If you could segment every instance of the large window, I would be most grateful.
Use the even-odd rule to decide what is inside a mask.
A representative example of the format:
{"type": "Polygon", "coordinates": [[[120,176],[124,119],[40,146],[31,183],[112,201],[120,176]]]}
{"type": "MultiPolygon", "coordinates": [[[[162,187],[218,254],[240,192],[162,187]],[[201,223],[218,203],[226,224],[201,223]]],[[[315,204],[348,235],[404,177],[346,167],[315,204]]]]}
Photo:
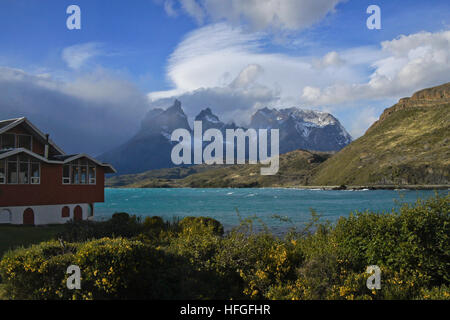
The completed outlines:
{"type": "Polygon", "coordinates": [[[30,162],[22,161],[22,158],[21,161],[19,163],[19,184],[28,184],[29,182],[30,167],[29,169],[30,162]]]}
{"type": "Polygon", "coordinates": [[[32,150],[32,136],[30,135],[17,135],[17,147],[20,148],[25,148],[29,150],[32,150]]]}
{"type": "Polygon", "coordinates": [[[17,184],[18,180],[18,173],[17,169],[18,165],[17,162],[17,158],[15,155],[14,157],[10,157],[7,161],[7,173],[8,179],[7,183],[10,184],[17,184]]]}
{"type": "Polygon", "coordinates": [[[72,170],[71,171],[72,174],[71,179],[71,183],[74,184],[79,184],[80,179],[79,178],[79,167],[77,165],[73,164],[74,165],[71,165],[72,170]]]}
{"type": "Polygon", "coordinates": [[[15,148],[15,143],[16,135],[14,134],[4,134],[0,136],[1,149],[10,149],[15,148]]]}
{"type": "Polygon", "coordinates": [[[64,184],[91,184],[96,185],[96,165],[92,162],[86,159],[79,159],[73,161],[70,163],[63,166],[62,171],[63,169],[62,182],[64,184]]]}
{"type": "Polygon", "coordinates": [[[79,160],[79,164],[80,180],[80,184],[86,184],[87,182],[87,172],[88,168],[87,161],[85,160],[79,160]]]}
{"type": "Polygon", "coordinates": [[[89,166],[89,184],[96,184],[96,167],[94,166],[89,166]]]}
{"type": "Polygon", "coordinates": [[[30,165],[31,171],[31,184],[40,184],[40,163],[33,162],[32,161],[30,165]]]}
{"type": "Polygon", "coordinates": [[[70,172],[71,168],[70,164],[68,165],[64,165],[63,168],[63,184],[70,184],[71,182],[70,175],[71,177],[70,172]]]}
{"type": "Polygon", "coordinates": [[[30,150],[32,150],[32,137],[31,135],[21,134],[6,133],[1,135],[0,136],[0,149],[12,149],[17,147],[18,148],[24,148],[30,150]]]}
{"type": "Polygon", "coordinates": [[[26,155],[22,155],[18,156],[14,156],[10,157],[5,160],[0,160],[0,183],[17,184],[40,184],[40,163],[36,161],[32,158],[26,155]]]}

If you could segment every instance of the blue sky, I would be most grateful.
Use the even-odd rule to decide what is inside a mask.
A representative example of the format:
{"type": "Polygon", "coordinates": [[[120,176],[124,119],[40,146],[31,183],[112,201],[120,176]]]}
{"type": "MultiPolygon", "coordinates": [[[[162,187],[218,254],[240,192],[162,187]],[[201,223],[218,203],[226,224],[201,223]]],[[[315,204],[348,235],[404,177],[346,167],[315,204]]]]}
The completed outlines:
{"type": "Polygon", "coordinates": [[[287,107],[296,106],[330,112],[338,117],[354,138],[360,136],[387,106],[419,89],[449,81],[450,5],[448,1],[431,1],[299,0],[295,1],[271,0],[155,0],[127,1],[77,0],[73,1],[53,0],[2,0],[0,4],[0,118],[6,118],[24,115],[51,133],[63,148],[70,152],[87,151],[98,154],[123,142],[137,131],[141,120],[149,109],[156,107],[168,107],[175,98],[180,99],[187,114],[192,118],[203,108],[209,107],[223,119],[245,123],[253,112],[261,107],[287,107]],[[81,9],[82,30],[67,30],[66,25],[66,7],[76,3],[81,9]],[[370,30],[366,27],[367,7],[376,3],[381,9],[382,30],[370,30]]]}

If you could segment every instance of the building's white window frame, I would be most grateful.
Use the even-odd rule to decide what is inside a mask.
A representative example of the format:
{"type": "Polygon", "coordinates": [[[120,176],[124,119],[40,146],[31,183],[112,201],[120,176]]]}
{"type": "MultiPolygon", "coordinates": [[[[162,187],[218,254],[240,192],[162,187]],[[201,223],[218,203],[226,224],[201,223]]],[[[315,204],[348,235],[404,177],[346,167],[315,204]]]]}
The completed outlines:
{"type": "Polygon", "coordinates": [[[97,169],[96,165],[89,159],[83,159],[87,163],[82,165],[82,159],[80,158],[62,166],[62,185],[96,185],[96,181],[97,169]],[[73,170],[74,166],[77,170],[78,174],[78,183],[74,183],[73,170]],[[69,177],[64,176],[64,167],[69,165],[69,177]],[[86,182],[82,183],[82,168],[86,169],[86,174],[85,181],[86,182]],[[90,170],[93,169],[94,173],[94,177],[90,179],[90,170]]]}
{"type": "Polygon", "coordinates": [[[63,185],[70,185],[71,183],[71,175],[72,169],[71,164],[63,164],[62,169],[62,181],[63,185]],[[69,173],[68,177],[64,175],[64,167],[68,167],[69,171],[69,173]]]}
{"type": "Polygon", "coordinates": [[[95,165],[92,165],[88,164],[88,176],[89,184],[92,185],[96,185],[96,179],[97,169],[95,165]],[[94,172],[93,176],[95,177],[91,178],[90,177],[90,170],[93,169],[93,174],[94,172]]]}
{"type": "Polygon", "coordinates": [[[39,162],[30,160],[29,164],[30,172],[30,184],[35,185],[39,185],[41,181],[41,163],[39,162]],[[32,166],[33,164],[37,164],[38,166],[38,173],[39,171],[38,177],[33,177],[32,174],[32,166]]]}
{"type": "Polygon", "coordinates": [[[17,185],[28,185],[30,184],[35,185],[39,185],[41,180],[41,162],[32,159],[32,157],[28,157],[26,162],[20,160],[20,155],[13,155],[17,158],[13,161],[8,158],[0,161],[4,161],[5,165],[5,183],[0,183],[0,184],[17,185]],[[28,167],[28,179],[27,183],[20,183],[19,175],[20,169],[20,164],[27,163],[28,167]],[[16,183],[9,182],[9,164],[13,162],[16,166],[16,183]],[[38,165],[38,176],[33,178],[32,174],[32,164],[38,165]]]}

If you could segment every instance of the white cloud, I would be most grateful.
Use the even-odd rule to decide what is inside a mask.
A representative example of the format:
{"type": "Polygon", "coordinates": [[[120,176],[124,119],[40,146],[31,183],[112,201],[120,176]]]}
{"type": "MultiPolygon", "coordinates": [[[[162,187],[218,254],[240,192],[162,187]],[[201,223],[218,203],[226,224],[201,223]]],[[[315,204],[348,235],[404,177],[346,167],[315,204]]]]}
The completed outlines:
{"type": "Polygon", "coordinates": [[[103,45],[99,43],[93,42],[89,42],[91,43],[87,43],[75,45],[64,48],[62,54],[62,58],[66,63],[69,67],[76,70],[81,68],[84,65],[91,59],[97,56],[104,54],[103,49],[103,45]]]}
{"type": "Polygon", "coordinates": [[[352,136],[356,138],[362,136],[369,127],[378,119],[379,115],[377,112],[376,108],[369,106],[365,107],[359,108],[354,113],[352,118],[353,118],[350,126],[349,131],[352,136]]]}
{"type": "Polygon", "coordinates": [[[170,91],[165,94],[160,94],[156,99],[154,94],[151,94],[152,100],[151,105],[155,108],[165,108],[173,103],[175,97],[182,102],[182,107],[191,119],[197,115],[204,108],[209,107],[218,115],[222,121],[229,122],[234,121],[239,124],[245,124],[249,121],[251,114],[260,108],[275,103],[279,100],[279,93],[276,88],[272,88],[259,84],[257,80],[264,70],[261,66],[252,64],[245,67],[229,84],[224,86],[202,87],[195,90],[183,92],[170,91]]]}
{"type": "MultiPolygon", "coordinates": [[[[308,27],[316,23],[325,17],[329,13],[334,11],[337,4],[346,0],[244,0],[179,0],[183,11],[190,15],[199,23],[203,23],[206,17],[212,22],[226,21],[234,25],[248,25],[251,29],[256,30],[274,29],[277,30],[300,30],[308,27]]],[[[173,0],[165,0],[169,3],[173,0]]]]}
{"type": "Polygon", "coordinates": [[[196,0],[179,0],[181,4],[184,11],[194,18],[197,22],[197,23],[202,24],[204,20],[205,16],[205,13],[202,7],[198,4],[196,0]]]}
{"type": "Polygon", "coordinates": [[[235,79],[231,82],[230,87],[233,88],[246,88],[250,85],[254,83],[257,79],[264,71],[264,69],[259,65],[255,64],[251,64],[244,68],[235,79]]]}
{"type": "Polygon", "coordinates": [[[228,121],[232,119],[245,123],[256,108],[265,106],[278,108],[294,106],[317,109],[337,114],[344,112],[362,114],[357,124],[352,123],[357,118],[353,117],[344,120],[354,137],[358,137],[375,119],[376,113],[393,101],[404,96],[409,96],[417,90],[449,81],[450,67],[450,47],[449,43],[450,31],[433,33],[418,33],[383,42],[378,46],[349,48],[345,50],[328,52],[324,51],[318,56],[294,56],[286,54],[276,54],[264,52],[269,37],[265,32],[248,33],[239,28],[222,23],[201,28],[190,33],[178,46],[169,59],[167,70],[167,78],[174,85],[170,91],[153,92],[148,95],[153,106],[167,107],[175,97],[181,101],[188,115],[192,118],[203,108],[209,107],[223,119],[228,121]],[[367,106],[377,106],[372,110],[367,106]]]}
{"type": "MultiPolygon", "coordinates": [[[[324,86],[331,85],[337,82],[347,82],[360,78],[360,73],[351,67],[355,64],[363,64],[362,59],[352,59],[357,62],[343,63],[348,59],[337,52],[326,53],[320,60],[321,68],[317,69],[315,57],[265,53],[263,49],[268,37],[264,32],[252,33],[246,33],[240,28],[221,23],[201,28],[187,35],[170,57],[167,72],[168,79],[173,85],[173,89],[167,91],[150,93],[148,98],[155,103],[158,99],[173,98],[178,97],[183,104],[189,116],[195,116],[195,112],[201,107],[200,95],[209,95],[213,92],[218,93],[227,93],[233,96],[234,106],[230,104],[228,99],[215,99],[216,105],[208,105],[218,113],[223,112],[230,115],[234,112],[228,109],[244,110],[246,115],[258,105],[275,107],[280,106],[285,107],[294,105],[302,106],[301,92],[305,86],[324,86]],[[195,96],[200,105],[196,106],[186,106],[182,99],[188,97],[195,96]],[[243,98],[242,102],[238,101],[238,97],[243,98]],[[249,102],[250,98],[254,99],[253,103],[249,102]]],[[[368,49],[353,50],[347,54],[354,55],[364,55],[368,49]]]]}
{"type": "Polygon", "coordinates": [[[333,51],[328,53],[321,59],[313,59],[313,65],[317,68],[321,69],[322,68],[333,67],[337,67],[341,66],[345,64],[345,62],[336,51],[333,51]]]}
{"type": "Polygon", "coordinates": [[[316,101],[320,99],[321,93],[320,89],[318,88],[307,86],[303,88],[303,97],[307,100],[312,101],[316,101]]]}
{"type": "Polygon", "coordinates": [[[188,34],[184,40],[179,44],[169,59],[168,76],[177,88],[185,90],[194,90],[200,87],[217,85],[218,78],[217,74],[218,72],[222,75],[228,72],[240,72],[243,68],[252,63],[243,60],[247,56],[257,51],[263,38],[263,34],[253,34],[243,33],[240,28],[233,28],[224,24],[218,24],[202,28],[188,34]],[[234,63],[231,61],[235,58],[239,59],[234,63]],[[230,62],[232,65],[225,65],[230,62]],[[237,67],[233,66],[238,63],[237,67]]]}
{"type": "Polygon", "coordinates": [[[407,36],[403,35],[391,41],[385,41],[381,43],[380,58],[375,60],[370,66],[374,69],[366,82],[352,82],[340,83],[322,87],[308,86],[303,89],[303,98],[308,102],[316,104],[340,104],[352,101],[368,99],[378,99],[407,96],[420,89],[444,83],[449,81],[450,67],[450,30],[436,33],[422,32],[407,36]]]}
{"type": "Polygon", "coordinates": [[[177,16],[177,14],[174,8],[174,1],[172,0],[166,0],[164,3],[164,7],[165,11],[168,16],[173,17],[177,16]]]}

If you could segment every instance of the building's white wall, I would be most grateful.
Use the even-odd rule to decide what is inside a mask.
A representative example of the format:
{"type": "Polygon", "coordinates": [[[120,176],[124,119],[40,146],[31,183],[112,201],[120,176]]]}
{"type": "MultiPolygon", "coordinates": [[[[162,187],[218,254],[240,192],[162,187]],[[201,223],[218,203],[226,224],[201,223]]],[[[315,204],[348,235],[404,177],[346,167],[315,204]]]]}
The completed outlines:
{"type": "Polygon", "coordinates": [[[26,209],[30,208],[34,211],[34,215],[35,225],[57,224],[61,224],[65,223],[74,218],[74,211],[75,207],[79,205],[82,209],[83,219],[84,220],[88,219],[89,208],[89,204],[66,204],[64,205],[57,205],[35,206],[11,207],[0,207],[0,218],[3,220],[0,223],[8,223],[5,218],[7,210],[11,213],[11,219],[10,223],[19,225],[23,223],[23,214],[26,209]],[[70,217],[64,218],[62,216],[62,208],[66,206],[70,208],[70,217]]]}
{"type": "Polygon", "coordinates": [[[6,224],[11,223],[12,215],[11,211],[6,209],[2,209],[1,211],[0,209],[0,224],[6,224]]]}

